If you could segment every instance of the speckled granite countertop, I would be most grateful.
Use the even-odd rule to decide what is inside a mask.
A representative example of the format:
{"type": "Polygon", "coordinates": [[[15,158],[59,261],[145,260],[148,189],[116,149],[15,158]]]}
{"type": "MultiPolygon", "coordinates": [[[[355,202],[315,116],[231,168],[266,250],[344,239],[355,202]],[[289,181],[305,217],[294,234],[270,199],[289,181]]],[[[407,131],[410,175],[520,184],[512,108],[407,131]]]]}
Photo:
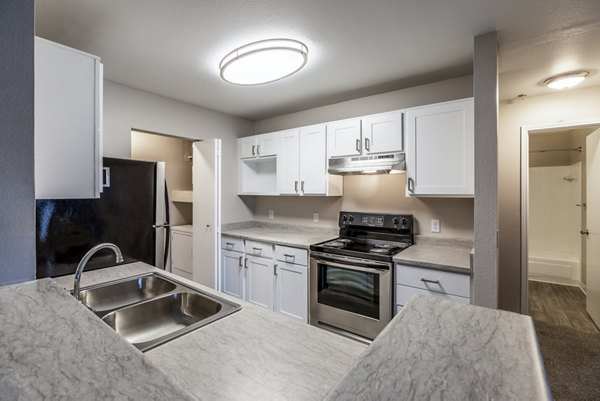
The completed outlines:
{"type": "Polygon", "coordinates": [[[34,281],[0,288],[0,391],[0,400],[141,400],[145,401],[174,399],[183,400],[195,399],[154,365],[150,360],[123,339],[51,279],[34,281]]]}
{"type": "Polygon", "coordinates": [[[420,295],[413,298],[375,340],[344,377],[328,394],[326,400],[474,400],[552,400],[531,317],[458,303],[420,295]]]}
{"type": "MultiPolygon", "coordinates": [[[[206,400],[321,400],[365,349],[365,345],[286,317],[196,284],[192,282],[142,263],[135,263],[127,265],[83,273],[81,286],[86,286],[152,271],[156,271],[192,286],[242,305],[242,310],[149,351],[143,355],[174,381],[199,399],[206,400]]],[[[66,288],[72,288],[72,277],[64,277],[55,280],[66,288]]]]}
{"type": "Polygon", "coordinates": [[[339,234],[339,229],[333,228],[289,225],[285,224],[253,221],[249,222],[227,224],[222,226],[222,235],[227,236],[266,242],[282,245],[309,249],[310,245],[332,239],[337,238],[339,234]]]}
{"type": "Polygon", "coordinates": [[[399,253],[393,259],[395,263],[440,270],[449,271],[465,274],[472,274],[471,261],[471,252],[473,248],[473,240],[467,239],[438,238],[422,236],[416,236],[414,245],[399,253]]]}

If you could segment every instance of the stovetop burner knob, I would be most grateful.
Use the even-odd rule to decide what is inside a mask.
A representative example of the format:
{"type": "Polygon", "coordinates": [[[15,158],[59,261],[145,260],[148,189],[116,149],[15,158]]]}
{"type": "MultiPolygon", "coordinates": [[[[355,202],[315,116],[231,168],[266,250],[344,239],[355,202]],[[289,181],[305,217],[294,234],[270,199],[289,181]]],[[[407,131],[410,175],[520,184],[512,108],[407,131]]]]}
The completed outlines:
{"type": "Polygon", "coordinates": [[[400,223],[402,226],[406,226],[408,224],[408,220],[406,218],[402,218],[400,221],[400,223]]]}
{"type": "Polygon", "coordinates": [[[344,215],[343,214],[342,219],[344,222],[348,221],[348,215],[344,215]]]}
{"type": "Polygon", "coordinates": [[[392,220],[392,222],[394,225],[398,225],[400,223],[400,219],[398,217],[394,217],[392,220]]]}
{"type": "Polygon", "coordinates": [[[348,218],[348,219],[351,223],[354,219],[353,215],[349,215],[348,218]]]}

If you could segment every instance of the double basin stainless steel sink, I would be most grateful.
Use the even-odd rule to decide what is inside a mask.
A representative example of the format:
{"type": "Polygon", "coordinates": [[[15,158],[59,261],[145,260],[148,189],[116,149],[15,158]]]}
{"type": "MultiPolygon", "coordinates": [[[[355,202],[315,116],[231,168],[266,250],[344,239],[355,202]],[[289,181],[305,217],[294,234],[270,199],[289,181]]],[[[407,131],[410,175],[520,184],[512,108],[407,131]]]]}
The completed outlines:
{"type": "Polygon", "coordinates": [[[80,293],[81,301],[107,324],[141,351],[146,351],[233,313],[241,309],[241,306],[218,297],[190,287],[180,282],[157,273],[150,273],[83,288],[80,293]]]}

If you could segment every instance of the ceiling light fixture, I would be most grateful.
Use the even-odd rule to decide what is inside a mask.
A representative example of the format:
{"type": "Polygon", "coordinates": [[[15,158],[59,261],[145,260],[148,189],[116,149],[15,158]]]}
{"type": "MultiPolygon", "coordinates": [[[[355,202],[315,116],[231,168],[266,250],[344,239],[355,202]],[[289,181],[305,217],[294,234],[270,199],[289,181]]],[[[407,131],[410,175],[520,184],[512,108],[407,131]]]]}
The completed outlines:
{"type": "Polygon", "coordinates": [[[240,85],[258,85],[276,81],[291,75],[298,71],[307,63],[308,47],[297,40],[289,39],[269,39],[248,44],[235,49],[224,57],[220,64],[220,76],[227,82],[240,85]]]}
{"type": "Polygon", "coordinates": [[[575,86],[583,81],[589,75],[589,71],[576,71],[574,72],[566,73],[554,76],[549,78],[544,81],[544,85],[550,88],[560,90],[570,88],[575,86]]]}

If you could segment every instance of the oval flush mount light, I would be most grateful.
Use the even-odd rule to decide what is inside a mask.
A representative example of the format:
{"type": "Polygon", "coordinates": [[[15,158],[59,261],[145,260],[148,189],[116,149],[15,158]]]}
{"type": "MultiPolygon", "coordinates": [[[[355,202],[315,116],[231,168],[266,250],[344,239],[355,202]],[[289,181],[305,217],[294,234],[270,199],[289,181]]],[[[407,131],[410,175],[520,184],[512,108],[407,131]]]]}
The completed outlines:
{"type": "Polygon", "coordinates": [[[276,81],[291,75],[298,71],[307,63],[308,47],[297,40],[287,39],[269,39],[248,44],[234,50],[225,56],[220,64],[220,76],[227,82],[240,85],[258,85],[276,81]]]}
{"type": "Polygon", "coordinates": [[[589,71],[578,71],[557,75],[549,78],[544,81],[544,85],[550,88],[555,89],[565,89],[573,87],[580,83],[589,75],[589,71]]]}

